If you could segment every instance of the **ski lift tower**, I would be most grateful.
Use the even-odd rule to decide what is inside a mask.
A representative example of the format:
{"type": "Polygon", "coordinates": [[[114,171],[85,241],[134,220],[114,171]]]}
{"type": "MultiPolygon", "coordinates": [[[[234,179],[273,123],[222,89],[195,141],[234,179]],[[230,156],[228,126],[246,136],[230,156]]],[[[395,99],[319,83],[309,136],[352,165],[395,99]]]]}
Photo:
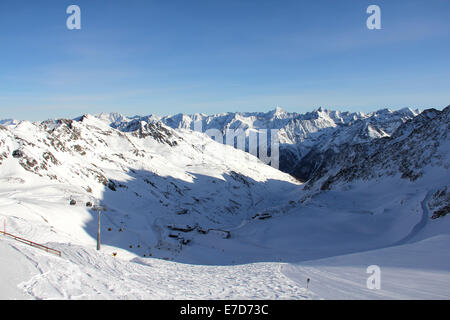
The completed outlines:
{"type": "Polygon", "coordinates": [[[97,211],[98,215],[98,221],[97,238],[97,250],[100,250],[100,239],[101,231],[100,233],[101,217],[101,213],[102,211],[106,211],[106,207],[99,205],[94,205],[92,209],[92,210],[97,211]]]}

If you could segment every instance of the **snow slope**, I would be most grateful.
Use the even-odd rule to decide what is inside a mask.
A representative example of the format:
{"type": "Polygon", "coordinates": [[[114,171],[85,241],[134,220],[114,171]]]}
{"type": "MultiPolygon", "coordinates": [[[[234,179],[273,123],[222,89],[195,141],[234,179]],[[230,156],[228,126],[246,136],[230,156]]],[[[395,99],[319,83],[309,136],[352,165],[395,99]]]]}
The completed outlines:
{"type": "Polygon", "coordinates": [[[181,299],[304,299],[309,297],[304,289],[297,285],[282,273],[280,264],[272,263],[253,264],[237,266],[205,266],[184,264],[155,259],[146,259],[136,258],[128,260],[97,251],[93,248],[88,248],[71,244],[53,243],[51,244],[64,252],[62,258],[38,251],[33,248],[8,241],[2,241],[0,248],[1,256],[13,261],[13,265],[4,263],[0,265],[1,271],[10,275],[9,279],[2,278],[2,299],[24,299],[181,299]]]}
{"type": "Polygon", "coordinates": [[[283,267],[283,274],[297,282],[299,286],[306,286],[306,279],[311,278],[308,294],[312,297],[318,297],[326,299],[342,300],[347,299],[431,299],[446,300],[450,299],[450,273],[449,269],[450,255],[448,248],[450,244],[450,234],[437,236],[413,243],[382,249],[312,261],[299,264],[290,264],[283,267]],[[368,266],[376,265],[380,267],[380,290],[368,289],[366,283],[368,278],[372,273],[367,271],[368,266]]]}

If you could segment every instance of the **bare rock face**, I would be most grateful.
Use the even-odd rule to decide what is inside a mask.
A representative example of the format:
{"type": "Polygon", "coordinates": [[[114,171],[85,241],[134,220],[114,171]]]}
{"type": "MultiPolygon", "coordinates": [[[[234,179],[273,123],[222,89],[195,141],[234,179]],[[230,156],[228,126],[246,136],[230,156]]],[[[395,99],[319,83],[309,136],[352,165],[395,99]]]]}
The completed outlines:
{"type": "Polygon", "coordinates": [[[151,137],[157,141],[161,143],[165,143],[171,146],[176,146],[177,144],[176,140],[172,139],[173,137],[173,133],[170,129],[165,126],[160,122],[154,122],[156,123],[151,122],[147,123],[140,121],[133,121],[124,126],[121,131],[126,132],[130,132],[136,137],[141,138],[151,137]]]}
{"type": "Polygon", "coordinates": [[[434,193],[428,203],[428,207],[432,212],[433,213],[431,218],[434,219],[442,217],[450,213],[450,186],[445,186],[434,193]]]}
{"type": "Polygon", "coordinates": [[[16,158],[21,158],[23,157],[23,153],[22,151],[17,149],[18,150],[14,150],[12,154],[13,157],[16,158]]]}

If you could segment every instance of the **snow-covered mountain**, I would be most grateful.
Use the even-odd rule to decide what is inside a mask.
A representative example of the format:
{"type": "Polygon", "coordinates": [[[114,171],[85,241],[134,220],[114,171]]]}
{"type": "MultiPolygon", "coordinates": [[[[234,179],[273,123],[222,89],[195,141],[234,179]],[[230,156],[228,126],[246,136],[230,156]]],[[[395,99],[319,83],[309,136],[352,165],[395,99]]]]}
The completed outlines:
{"type": "MultiPolygon", "coordinates": [[[[133,129],[142,122],[161,122],[170,127],[196,130],[196,122],[200,122],[202,132],[213,129],[221,131],[224,136],[224,144],[227,130],[269,130],[269,140],[271,130],[277,130],[277,137],[280,143],[280,152],[279,169],[305,181],[311,178],[316,167],[323,157],[327,157],[329,153],[335,153],[341,145],[361,143],[388,136],[398,127],[406,121],[415,117],[420,111],[407,108],[396,111],[385,109],[370,113],[330,111],[321,108],[304,114],[286,112],[278,107],[266,113],[226,113],[213,115],[197,114],[192,115],[180,114],[173,116],[160,117],[152,115],[143,117],[137,116],[128,118],[116,113],[98,115],[97,117],[112,127],[124,131],[133,129]]],[[[248,136],[247,138],[247,152],[248,150],[248,136]]]]}
{"type": "Polygon", "coordinates": [[[397,111],[382,110],[370,114],[333,112],[320,109],[305,115],[290,114],[279,109],[268,113],[178,116],[161,118],[151,116],[128,118],[119,114],[85,115],[73,120],[62,119],[34,123],[26,121],[0,127],[0,220],[6,223],[6,231],[62,251],[61,258],[0,236],[0,271],[11,276],[2,280],[0,297],[53,298],[138,298],[288,298],[293,299],[422,298],[449,299],[450,274],[449,193],[449,106],[442,111],[427,110],[419,114],[408,109],[397,111]],[[244,128],[279,129],[280,141],[303,161],[309,162],[309,182],[301,183],[290,175],[266,165],[248,153],[214,141],[205,134],[188,129],[200,118],[205,129],[244,128]],[[380,265],[383,276],[382,290],[374,291],[366,287],[368,265],[380,265]],[[96,252],[97,214],[91,205],[103,205],[107,210],[101,214],[102,249],[96,252]],[[312,281],[306,290],[306,278],[312,281]]]}
{"type": "Polygon", "coordinates": [[[105,204],[112,214],[108,214],[112,224],[127,230],[128,211],[132,206],[134,210],[147,212],[131,222],[136,226],[142,227],[144,232],[150,228],[157,231],[150,235],[146,242],[153,240],[157,246],[180,249],[180,243],[189,241],[186,235],[183,239],[171,236],[180,228],[207,231],[214,228],[225,229],[216,233],[227,235],[228,231],[267,206],[288,201],[279,197],[280,192],[288,194],[295,191],[299,185],[292,177],[264,164],[249,154],[215,142],[202,134],[185,130],[175,131],[160,123],[142,123],[131,132],[122,132],[112,128],[96,118],[88,115],[76,120],[62,120],[34,123],[23,121],[13,128],[0,127],[0,164],[4,181],[22,181],[27,184],[39,177],[56,185],[63,184],[68,188],[59,194],[68,203],[73,200],[82,205],[88,202],[105,204]]]}
{"type": "Polygon", "coordinates": [[[341,145],[336,152],[323,159],[319,168],[315,171],[314,175],[308,182],[308,187],[321,184],[321,190],[329,189],[336,184],[348,184],[358,179],[371,180],[386,176],[399,175],[403,178],[413,181],[424,175],[427,166],[448,170],[450,166],[450,150],[449,141],[450,119],[450,105],[442,111],[432,109],[426,110],[418,116],[407,121],[395,130],[391,135],[369,142],[341,145]]]}

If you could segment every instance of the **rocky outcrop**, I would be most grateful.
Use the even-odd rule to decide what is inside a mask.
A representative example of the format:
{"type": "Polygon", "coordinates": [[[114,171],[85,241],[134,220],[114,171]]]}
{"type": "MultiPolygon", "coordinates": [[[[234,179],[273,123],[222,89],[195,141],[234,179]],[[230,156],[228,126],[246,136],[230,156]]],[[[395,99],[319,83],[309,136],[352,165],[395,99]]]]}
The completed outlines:
{"type": "Polygon", "coordinates": [[[312,177],[305,186],[306,189],[318,188],[326,190],[339,183],[347,183],[356,180],[367,180],[385,176],[400,175],[402,179],[416,180],[424,174],[425,167],[429,165],[442,167],[446,169],[450,169],[449,156],[449,140],[450,106],[441,111],[433,109],[427,110],[418,116],[404,123],[389,137],[384,137],[370,142],[351,145],[347,144],[342,146],[335,152],[321,159],[320,165],[314,172],[312,177]]]}

